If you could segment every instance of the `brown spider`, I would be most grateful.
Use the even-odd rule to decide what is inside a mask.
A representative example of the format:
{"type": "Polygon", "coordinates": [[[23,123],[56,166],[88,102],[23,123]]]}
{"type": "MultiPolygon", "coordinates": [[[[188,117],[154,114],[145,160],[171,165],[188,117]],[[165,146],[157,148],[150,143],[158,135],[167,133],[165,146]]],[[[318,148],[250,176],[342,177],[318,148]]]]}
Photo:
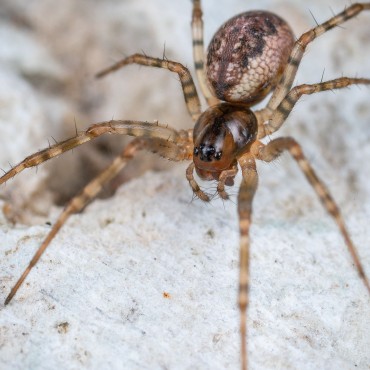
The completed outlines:
{"type": "Polygon", "coordinates": [[[6,299],[5,304],[9,303],[34,265],[71,214],[81,211],[99,192],[105,183],[113,179],[138,150],[148,150],[175,161],[192,160],[186,171],[186,176],[195,195],[204,201],[210,201],[211,197],[200,188],[193,175],[194,171],[204,180],[217,180],[217,194],[224,200],[229,198],[224,186],[232,186],[239,167],[243,177],[238,196],[238,212],[240,220],[240,263],[239,296],[242,370],[247,368],[246,324],[249,284],[249,231],[251,220],[252,201],[257,187],[256,159],[268,162],[272,161],[287,150],[295,159],[327,210],[338,225],[357,270],[370,294],[370,285],[348,233],[338,207],[322,182],[317,176],[302,152],[300,145],[290,137],[277,138],[264,145],[260,140],[280,129],[296,103],[302,95],[346,87],[352,84],[370,84],[370,79],[345,77],[310,85],[301,85],[291,88],[301,59],[308,44],[323,33],[355,16],[365,9],[370,9],[370,3],[353,4],[344,11],[305,33],[296,42],[289,27],[282,19],[271,13],[262,11],[254,11],[241,14],[229,20],[217,32],[210,43],[206,62],[204,62],[202,14],[200,0],[194,0],[192,24],[195,67],[201,89],[210,108],[202,113],[196,88],[188,69],[179,63],[138,54],[133,55],[100,72],[97,76],[101,77],[126,65],[133,63],[167,69],[179,75],[188,110],[195,123],[194,130],[176,130],[158,123],[113,120],[96,124],[76,136],[29,156],[0,178],[0,185],[26,168],[34,166],[106,133],[128,135],[136,137],[103,173],[93,180],[75,197],[68,204],[6,299]],[[253,113],[249,108],[271,92],[272,94],[266,107],[253,113]]]}

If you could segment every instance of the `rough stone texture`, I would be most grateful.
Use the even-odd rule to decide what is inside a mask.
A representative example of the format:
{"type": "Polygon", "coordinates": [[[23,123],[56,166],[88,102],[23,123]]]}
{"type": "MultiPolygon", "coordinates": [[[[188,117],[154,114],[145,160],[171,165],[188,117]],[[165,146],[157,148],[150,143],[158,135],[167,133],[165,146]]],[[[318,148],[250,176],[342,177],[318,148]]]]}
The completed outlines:
{"type": "MultiPolygon", "coordinates": [[[[239,368],[238,310],[236,305],[238,264],[238,233],[235,204],[217,202],[207,205],[194,200],[184,177],[185,166],[181,165],[167,172],[151,172],[122,186],[111,199],[95,201],[82,215],[74,215],[55,240],[10,305],[0,307],[0,368],[5,369],[226,369],[239,368]]],[[[124,55],[143,50],[149,55],[162,56],[164,42],[167,56],[191,67],[190,2],[144,1],[65,1],[59,3],[39,0],[34,2],[2,0],[0,10],[0,166],[5,168],[46,145],[51,136],[61,139],[74,133],[74,117],[80,129],[91,123],[113,117],[163,121],[178,127],[191,127],[176,76],[135,66],[99,81],[93,79],[94,73],[124,55]]],[[[250,369],[369,369],[370,355],[369,297],[356,273],[336,227],[323,210],[314,193],[289,157],[285,156],[274,164],[259,164],[260,187],[255,200],[252,234],[252,279],[249,321],[250,369]]],[[[281,131],[273,136],[292,135],[300,141],[313,165],[329,187],[342,210],[368,275],[370,271],[369,227],[370,207],[369,177],[370,169],[369,88],[353,87],[347,90],[303,98],[281,131]]],[[[55,221],[61,209],[55,206],[50,208],[52,194],[62,189],[65,197],[81,185],[77,178],[92,176],[95,164],[101,169],[111,156],[103,143],[73,152],[34,171],[25,171],[1,189],[0,206],[12,204],[11,215],[22,222],[12,225],[0,212],[0,293],[3,300],[50,228],[46,223],[55,221]],[[50,172],[56,183],[50,191],[50,172]]],[[[297,78],[298,83],[319,81],[325,68],[324,80],[343,75],[369,77],[368,63],[370,52],[369,14],[362,15],[323,36],[309,47],[297,78]]],[[[305,1],[234,1],[223,4],[203,1],[207,41],[223,21],[241,11],[259,8],[275,11],[289,22],[297,36],[314,24],[305,1]]],[[[331,16],[330,6],[336,13],[349,4],[344,1],[310,1],[309,8],[319,22],[331,16]]],[[[144,167],[163,162],[149,155],[139,159],[144,167]]],[[[112,147],[123,145],[120,137],[112,147]]]]}

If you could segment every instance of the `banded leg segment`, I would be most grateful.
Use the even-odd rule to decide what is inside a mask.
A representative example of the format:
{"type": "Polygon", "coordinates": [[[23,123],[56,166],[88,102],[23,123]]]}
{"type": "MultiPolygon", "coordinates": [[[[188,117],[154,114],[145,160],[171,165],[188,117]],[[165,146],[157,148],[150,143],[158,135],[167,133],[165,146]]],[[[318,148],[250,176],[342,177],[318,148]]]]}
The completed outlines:
{"type": "Polygon", "coordinates": [[[209,106],[219,103],[219,100],[212,95],[207,85],[206,78],[204,62],[204,47],[203,26],[201,2],[200,0],[193,0],[192,24],[191,22],[192,29],[193,51],[194,64],[197,77],[199,83],[203,94],[209,106]]]}
{"type": "Polygon", "coordinates": [[[78,195],[71,199],[71,200],[60,215],[42,244],[36,252],[29,264],[10,292],[5,301],[5,306],[9,303],[16,293],[31,270],[39,260],[42,255],[50,243],[61,228],[72,214],[80,212],[91,200],[95,198],[102,189],[105,184],[114,178],[134,155],[139,150],[143,149],[145,146],[145,141],[140,139],[136,139],[129,144],[121,154],[121,155],[116,158],[109,167],[87,185],[83,189],[78,195]]]}
{"type": "Polygon", "coordinates": [[[250,278],[249,274],[250,248],[250,241],[249,232],[251,223],[252,203],[258,184],[258,178],[255,161],[253,157],[249,152],[237,160],[241,167],[243,178],[239,192],[238,199],[238,207],[240,234],[240,264],[239,287],[239,295],[240,323],[241,345],[241,354],[242,370],[246,370],[248,361],[247,350],[247,309],[249,302],[249,282],[250,278]]]}
{"type": "Polygon", "coordinates": [[[192,129],[188,130],[179,130],[176,142],[171,142],[167,140],[156,138],[142,139],[146,141],[146,150],[155,153],[168,160],[172,161],[176,161],[191,160],[193,157],[194,146],[193,143],[193,130],[192,129]]]}
{"type": "Polygon", "coordinates": [[[100,78],[127,65],[133,64],[161,68],[177,73],[180,79],[187,108],[193,120],[195,122],[201,113],[201,107],[199,98],[191,75],[188,69],[180,63],[164,59],[155,58],[140,54],[134,54],[120,61],[96,74],[96,78],[100,78]]]}
{"type": "Polygon", "coordinates": [[[194,195],[198,197],[199,199],[203,201],[208,202],[210,201],[210,196],[201,190],[198,184],[194,178],[194,172],[195,166],[193,162],[192,161],[188,167],[187,166],[186,173],[186,177],[193,191],[194,195]]]}
{"type": "Polygon", "coordinates": [[[177,143],[179,139],[179,133],[175,130],[167,126],[156,123],[152,123],[137,121],[127,121],[112,120],[110,121],[102,122],[91,126],[84,132],[80,133],[74,137],[55,144],[45,149],[27,157],[25,159],[3,175],[0,179],[0,185],[13,177],[25,169],[36,166],[48,160],[100,136],[107,133],[113,134],[117,134],[148,138],[156,138],[173,143],[177,143]]]}
{"type": "Polygon", "coordinates": [[[337,26],[354,17],[364,10],[370,10],[370,3],[357,3],[348,7],[342,12],[310,30],[302,35],[295,43],[289,58],[288,63],[280,80],[278,85],[274,91],[266,108],[272,111],[279,105],[290,89],[295,78],[299,65],[308,44],[313,41],[318,37],[336,26],[337,26]]]}
{"type": "Polygon", "coordinates": [[[366,276],[357,251],[350,237],[339,209],[324,183],[319,179],[308,161],[305,157],[300,146],[293,138],[286,137],[284,138],[278,138],[265,145],[259,142],[257,158],[264,161],[269,162],[275,160],[283,151],[289,151],[303,172],[309,182],[315,191],[324,207],[333,218],[339,228],[359,275],[363,281],[370,295],[370,286],[368,278],[366,276]]]}
{"type": "Polygon", "coordinates": [[[219,177],[218,183],[217,186],[217,192],[221,198],[221,199],[225,200],[229,199],[229,195],[225,190],[225,186],[229,180],[233,183],[232,184],[234,183],[234,179],[238,172],[238,168],[235,164],[231,169],[222,171],[219,177]]]}
{"type": "MultiPolygon", "coordinates": [[[[280,128],[291,112],[295,105],[302,95],[309,95],[324,91],[344,88],[354,84],[370,84],[370,79],[362,78],[353,78],[343,77],[332,80],[315,84],[303,84],[295,87],[291,90],[277,107],[276,109],[272,114],[270,119],[267,119],[266,123],[263,121],[259,121],[258,135],[258,139],[260,139],[275,132],[280,129],[280,128]]],[[[264,110],[257,112],[263,117],[264,110]]]]}

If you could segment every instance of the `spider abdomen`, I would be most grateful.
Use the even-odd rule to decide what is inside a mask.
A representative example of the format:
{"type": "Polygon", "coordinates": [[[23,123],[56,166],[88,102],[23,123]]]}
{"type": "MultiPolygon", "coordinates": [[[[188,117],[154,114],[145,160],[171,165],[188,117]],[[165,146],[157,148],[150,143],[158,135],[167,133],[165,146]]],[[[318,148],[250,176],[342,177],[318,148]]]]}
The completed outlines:
{"type": "Polygon", "coordinates": [[[248,150],[250,144],[256,139],[257,131],[257,119],[253,112],[244,105],[239,104],[221,103],[206,110],[199,118],[194,128],[193,134],[194,148],[194,152],[193,159],[196,169],[216,173],[230,168],[236,160],[237,156],[248,150]]]}
{"type": "Polygon", "coordinates": [[[294,43],[294,36],[289,26],[283,19],[272,13],[264,11],[251,11],[237,15],[225,23],[216,33],[210,43],[208,49],[206,67],[208,84],[214,95],[221,100],[231,102],[243,102],[251,105],[263,99],[276,85],[286,64],[294,43]]]}

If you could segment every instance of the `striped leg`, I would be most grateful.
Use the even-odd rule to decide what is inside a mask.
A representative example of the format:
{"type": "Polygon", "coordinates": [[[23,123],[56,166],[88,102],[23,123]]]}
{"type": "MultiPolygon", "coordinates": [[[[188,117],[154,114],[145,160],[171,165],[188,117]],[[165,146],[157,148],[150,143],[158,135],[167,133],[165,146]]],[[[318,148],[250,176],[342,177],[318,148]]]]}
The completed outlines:
{"type": "MultiPolygon", "coordinates": [[[[45,250],[61,228],[72,214],[80,212],[89,202],[95,198],[102,189],[104,185],[110,181],[125,167],[127,163],[135,154],[139,150],[145,149],[149,151],[157,153],[163,157],[170,160],[179,161],[191,159],[193,151],[192,134],[192,130],[182,131],[177,132],[172,130],[173,136],[172,141],[157,137],[151,137],[137,138],[131,142],[106,170],[84,187],[82,191],[68,203],[44,241],[37,251],[24,272],[15,285],[6,299],[5,304],[9,303],[33,267],[38,261],[45,250]]],[[[99,124],[94,126],[101,128],[103,124],[99,124]]],[[[94,130],[93,126],[89,129],[94,130]]]]}
{"type": "MultiPolygon", "coordinates": [[[[229,199],[229,194],[225,190],[225,185],[231,182],[231,186],[234,182],[234,178],[238,171],[237,165],[234,165],[231,169],[222,171],[219,177],[217,187],[217,193],[221,198],[221,199],[225,200],[229,199]]],[[[193,191],[194,195],[203,201],[207,202],[211,200],[211,196],[200,189],[200,187],[194,178],[194,172],[195,166],[193,162],[191,162],[186,171],[186,177],[193,191]]]]}
{"type": "Polygon", "coordinates": [[[114,120],[110,121],[102,122],[91,126],[84,132],[79,133],[73,138],[61,142],[27,157],[25,159],[3,175],[0,179],[0,185],[16,175],[17,174],[27,168],[36,166],[48,160],[87,142],[96,138],[97,137],[106,133],[115,134],[128,135],[137,137],[152,138],[156,138],[173,143],[177,143],[181,134],[175,130],[167,126],[156,123],[150,124],[152,123],[137,121],[123,121],[114,120]]]}
{"type": "Polygon", "coordinates": [[[289,137],[278,138],[265,145],[261,143],[258,149],[258,154],[256,157],[261,160],[268,162],[272,161],[278,157],[283,151],[289,151],[298,164],[315,191],[319,197],[321,202],[326,210],[331,215],[338,226],[341,233],[345,241],[348,250],[351,256],[360,277],[363,281],[370,295],[370,286],[368,278],[366,276],[357,251],[350,237],[339,209],[323,182],[319,179],[303,153],[300,145],[293,139],[289,137]]]}
{"type": "Polygon", "coordinates": [[[193,174],[195,166],[193,162],[192,161],[188,167],[187,166],[186,173],[186,177],[193,191],[194,195],[203,201],[208,202],[210,201],[210,196],[206,193],[201,190],[198,184],[194,178],[193,174]]]}
{"type": "Polygon", "coordinates": [[[276,108],[287,94],[291,87],[301,60],[308,44],[324,33],[337,26],[354,17],[364,10],[370,10],[370,3],[357,3],[348,7],[342,12],[310,30],[302,35],[296,42],[288,60],[288,63],[280,80],[278,85],[273,93],[272,97],[271,97],[267,107],[271,111],[276,109],[276,108]]]}
{"type": "Polygon", "coordinates": [[[247,309],[249,301],[249,276],[250,244],[249,231],[251,222],[252,204],[253,199],[258,183],[258,178],[255,161],[250,153],[247,153],[238,160],[241,167],[243,178],[239,192],[238,199],[238,208],[240,232],[240,265],[239,288],[240,329],[241,339],[241,356],[242,370],[247,370],[247,309]]]}
{"type": "Polygon", "coordinates": [[[177,73],[180,79],[185,100],[188,110],[193,120],[195,122],[201,113],[201,108],[199,98],[191,75],[187,68],[178,62],[170,61],[164,58],[163,59],[155,58],[140,54],[134,54],[99,72],[96,76],[98,78],[102,77],[127,65],[132,64],[137,64],[141,65],[167,69],[169,71],[177,73]]]}
{"type": "Polygon", "coordinates": [[[42,244],[36,252],[29,264],[10,292],[5,301],[5,306],[10,302],[29,273],[38,261],[50,243],[61,228],[72,214],[80,212],[91,200],[95,198],[102,189],[103,185],[113,179],[121,170],[133,156],[137,151],[143,149],[145,146],[145,141],[140,139],[136,139],[125,148],[125,149],[112,163],[112,164],[97,177],[84,187],[82,191],[70,201],[61,214],[46,237],[42,244]]]}
{"type": "Polygon", "coordinates": [[[231,186],[234,182],[234,179],[238,172],[238,168],[235,164],[231,169],[222,171],[219,177],[218,183],[217,186],[217,192],[221,198],[221,199],[225,200],[229,199],[229,195],[225,190],[225,186],[229,180],[230,182],[231,180],[231,186]]]}
{"type": "Polygon", "coordinates": [[[193,0],[192,27],[193,51],[193,55],[195,68],[197,77],[203,94],[206,99],[208,105],[211,106],[216,104],[220,101],[212,95],[207,85],[206,78],[204,62],[204,49],[203,26],[201,3],[201,0],[193,0]]]}
{"type": "MultiPolygon", "coordinates": [[[[351,78],[344,77],[333,80],[310,85],[306,84],[296,86],[291,90],[273,112],[270,118],[265,121],[259,121],[260,123],[258,131],[258,138],[260,139],[275,132],[280,129],[280,128],[287,118],[295,105],[302,95],[309,95],[323,91],[338,89],[344,88],[354,84],[370,84],[370,79],[360,78],[351,78]]],[[[261,114],[263,110],[258,113],[261,114]]]]}
{"type": "Polygon", "coordinates": [[[176,142],[171,142],[167,140],[155,138],[142,139],[146,141],[146,150],[159,155],[162,157],[171,161],[176,161],[191,160],[193,157],[194,146],[193,143],[193,130],[180,130],[176,142]]]}

